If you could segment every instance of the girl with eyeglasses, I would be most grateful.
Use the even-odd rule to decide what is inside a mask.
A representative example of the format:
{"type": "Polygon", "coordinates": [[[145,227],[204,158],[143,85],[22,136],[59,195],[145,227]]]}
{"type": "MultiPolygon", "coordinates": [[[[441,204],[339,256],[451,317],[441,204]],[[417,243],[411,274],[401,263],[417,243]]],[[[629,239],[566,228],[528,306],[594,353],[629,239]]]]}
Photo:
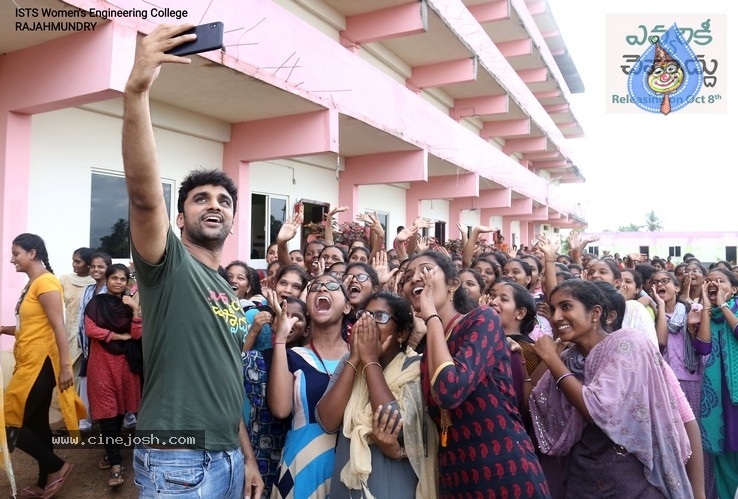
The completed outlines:
{"type": "Polygon", "coordinates": [[[315,407],[325,391],[332,374],[348,350],[348,346],[341,336],[344,318],[351,308],[348,296],[340,281],[326,274],[316,278],[308,284],[306,301],[310,323],[310,339],[304,347],[287,348],[287,337],[295,319],[286,317],[279,302],[272,304],[275,313],[273,355],[267,394],[268,407],[276,418],[292,417],[292,425],[285,442],[277,478],[271,497],[275,499],[290,497],[325,497],[329,494],[335,454],[335,436],[325,433],[315,418],[315,407]]]}
{"type": "Polygon", "coordinates": [[[420,356],[406,345],[413,326],[413,315],[408,301],[392,293],[380,292],[370,296],[363,309],[357,311],[358,322],[354,326],[351,350],[333,374],[327,391],[317,406],[317,413],[321,426],[328,432],[338,434],[330,497],[341,499],[353,497],[435,498],[437,494],[435,481],[437,462],[437,433],[426,426],[420,384],[420,356]]]}
{"type": "Polygon", "coordinates": [[[353,262],[347,266],[343,276],[344,287],[347,291],[352,308],[355,311],[362,307],[371,294],[379,290],[379,280],[376,272],[372,266],[366,263],[358,262],[353,262]]]}

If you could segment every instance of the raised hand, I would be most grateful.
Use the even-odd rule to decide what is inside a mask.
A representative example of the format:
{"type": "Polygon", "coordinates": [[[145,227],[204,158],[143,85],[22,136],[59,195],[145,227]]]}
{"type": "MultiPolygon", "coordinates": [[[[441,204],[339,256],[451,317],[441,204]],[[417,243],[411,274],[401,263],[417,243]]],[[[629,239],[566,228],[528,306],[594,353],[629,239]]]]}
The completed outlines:
{"type": "Polygon", "coordinates": [[[461,221],[456,221],[456,225],[460,233],[460,236],[463,242],[466,238],[467,238],[469,233],[468,230],[468,226],[461,223],[461,221]]]}
{"type": "Polygon", "coordinates": [[[424,236],[419,238],[416,245],[417,251],[417,252],[421,252],[429,248],[429,241],[427,236],[424,236]]]}
{"type": "Polygon", "coordinates": [[[291,240],[296,236],[297,232],[302,225],[303,221],[303,213],[297,213],[292,217],[288,220],[283,223],[278,233],[277,238],[277,243],[285,243],[291,240]]]}
{"type": "Polygon", "coordinates": [[[420,227],[414,225],[405,228],[398,233],[395,239],[399,242],[404,242],[409,240],[413,236],[418,233],[420,227]]]}
{"type": "Polygon", "coordinates": [[[282,307],[278,297],[275,291],[271,290],[267,292],[267,302],[274,312],[275,314],[274,320],[272,325],[273,341],[274,343],[285,342],[286,344],[290,332],[295,324],[298,320],[298,316],[287,317],[286,309],[282,307]]]}
{"type": "Polygon", "coordinates": [[[545,256],[545,260],[555,260],[557,256],[560,245],[558,241],[551,241],[547,235],[543,234],[537,234],[534,243],[545,256]]]}
{"type": "Polygon", "coordinates": [[[181,34],[195,26],[191,24],[173,25],[162,24],[158,26],[148,35],[141,39],[137,45],[133,68],[126,85],[125,92],[143,93],[148,92],[159,73],[162,64],[167,63],[189,64],[191,62],[189,58],[166,54],[165,52],[181,44],[195,39],[197,35],[191,34],[185,35],[181,34]]]}
{"type": "Polygon", "coordinates": [[[334,216],[339,213],[344,212],[349,210],[349,206],[338,206],[340,207],[335,207],[329,210],[326,215],[326,218],[330,219],[334,216]]]}
{"type": "Polygon", "coordinates": [[[430,226],[431,221],[429,218],[425,217],[417,217],[413,223],[413,226],[418,228],[418,229],[431,227],[430,226]]]}
{"type": "Polygon", "coordinates": [[[398,269],[394,269],[390,270],[388,264],[388,260],[386,251],[382,250],[372,257],[372,266],[377,273],[379,284],[381,286],[385,286],[398,271],[398,269]]]}

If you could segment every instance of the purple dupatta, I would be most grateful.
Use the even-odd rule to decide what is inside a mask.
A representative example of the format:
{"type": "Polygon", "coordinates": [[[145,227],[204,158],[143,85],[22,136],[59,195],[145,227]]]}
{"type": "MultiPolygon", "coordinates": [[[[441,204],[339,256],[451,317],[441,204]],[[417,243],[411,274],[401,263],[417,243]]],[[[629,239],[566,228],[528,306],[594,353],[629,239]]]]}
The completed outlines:
{"type": "MultiPolygon", "coordinates": [[[[664,371],[664,360],[648,338],[635,329],[622,329],[609,335],[592,349],[584,365],[583,398],[593,422],[616,444],[623,447],[643,464],[645,478],[669,498],[692,497],[691,487],[684,464],[691,453],[687,435],[664,371]]],[[[574,444],[578,442],[587,423],[585,419],[557,388],[551,373],[547,371],[531,393],[530,408],[539,445],[544,453],[552,455],[567,455],[574,444]]],[[[575,347],[564,352],[561,358],[566,361],[579,353],[575,347]]]]}

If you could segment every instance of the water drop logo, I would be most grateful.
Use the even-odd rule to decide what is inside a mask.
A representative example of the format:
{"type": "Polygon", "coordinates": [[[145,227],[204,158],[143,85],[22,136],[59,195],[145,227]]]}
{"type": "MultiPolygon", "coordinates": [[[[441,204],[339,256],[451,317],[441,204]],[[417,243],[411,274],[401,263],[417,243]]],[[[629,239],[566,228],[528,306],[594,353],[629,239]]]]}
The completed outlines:
{"type": "Polygon", "coordinates": [[[635,64],[628,77],[628,89],[632,102],[645,111],[667,115],[693,102],[702,87],[703,75],[702,66],[675,23],[660,38],[655,36],[650,38],[651,43],[635,64]]]}

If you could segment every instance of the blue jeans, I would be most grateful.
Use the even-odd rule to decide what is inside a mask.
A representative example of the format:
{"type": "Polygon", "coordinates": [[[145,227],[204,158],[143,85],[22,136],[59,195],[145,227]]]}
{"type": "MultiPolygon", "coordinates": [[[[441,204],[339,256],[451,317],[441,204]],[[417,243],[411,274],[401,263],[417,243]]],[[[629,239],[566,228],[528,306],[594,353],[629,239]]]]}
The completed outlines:
{"type": "Polygon", "coordinates": [[[138,445],[134,450],[133,465],[135,476],[134,481],[139,490],[139,499],[176,497],[182,499],[209,499],[213,498],[236,499],[244,499],[244,459],[240,448],[230,451],[178,450],[162,450],[138,445]]]}

